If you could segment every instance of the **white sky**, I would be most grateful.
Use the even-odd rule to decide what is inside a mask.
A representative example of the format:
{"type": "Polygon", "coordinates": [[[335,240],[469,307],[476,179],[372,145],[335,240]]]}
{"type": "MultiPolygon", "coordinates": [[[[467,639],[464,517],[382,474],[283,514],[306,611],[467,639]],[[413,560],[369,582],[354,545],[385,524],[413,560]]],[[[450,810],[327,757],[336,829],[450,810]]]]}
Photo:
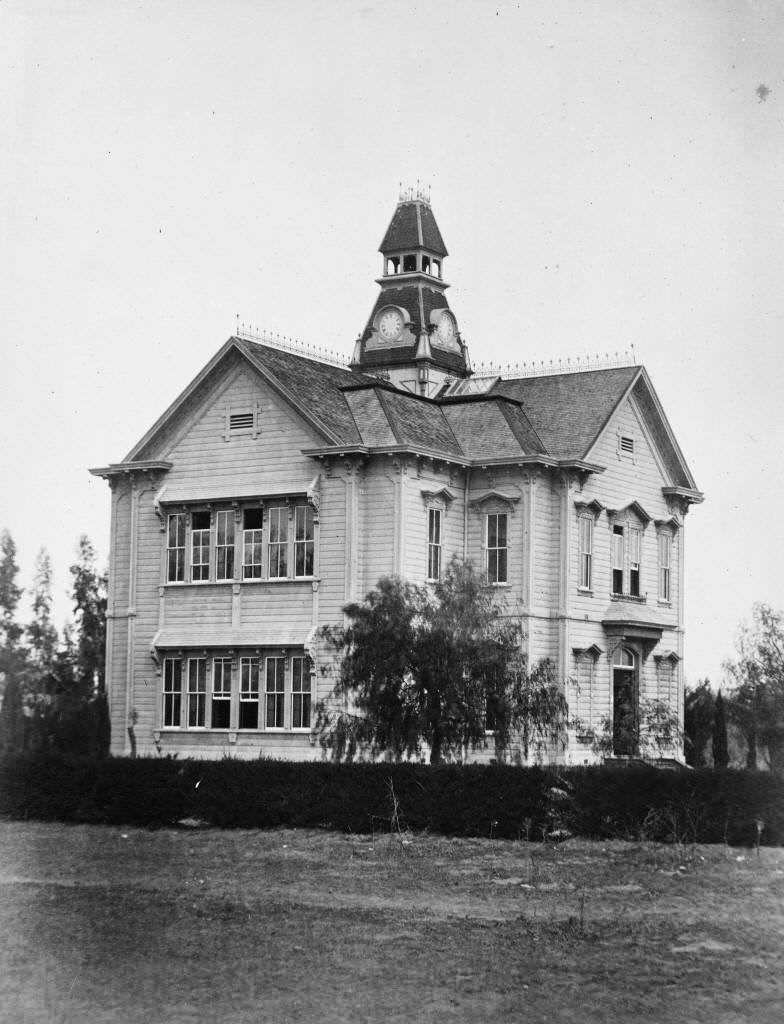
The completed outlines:
{"type": "Polygon", "coordinates": [[[784,393],[782,252],[784,248],[784,4],[707,0],[493,3],[476,0],[408,2],[209,0],[138,2],[7,0],[0,3],[0,431],[0,522],[15,538],[26,584],[38,549],[45,544],[54,559],[60,623],[70,613],[64,595],[78,535],[88,532],[104,562],[108,554],[109,490],[86,469],[121,459],[242,320],[349,354],[374,302],[381,259],[376,250],[403,184],[427,183],[448,250],[449,297],[474,361],[539,360],[635,347],[649,372],[706,501],[687,521],[687,677],[718,680],[737,625],[757,599],[783,607],[784,557],[778,529],[784,491],[781,397],[784,393]]]}

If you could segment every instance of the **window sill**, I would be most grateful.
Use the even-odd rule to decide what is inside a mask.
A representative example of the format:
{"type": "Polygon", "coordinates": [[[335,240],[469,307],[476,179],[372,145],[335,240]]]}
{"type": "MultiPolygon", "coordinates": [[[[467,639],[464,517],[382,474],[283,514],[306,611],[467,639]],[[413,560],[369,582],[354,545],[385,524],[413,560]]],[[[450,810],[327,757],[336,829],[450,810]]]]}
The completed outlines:
{"type": "Polygon", "coordinates": [[[662,607],[666,607],[668,608],[672,606],[672,600],[658,599],[657,604],[662,607]]]}
{"type": "Polygon", "coordinates": [[[647,604],[647,595],[634,595],[628,594],[610,593],[611,600],[619,602],[621,601],[639,604],[647,604]]]}
{"type": "Polygon", "coordinates": [[[582,596],[593,597],[594,593],[592,589],[583,587],[577,587],[577,593],[582,596]]]}
{"type": "Polygon", "coordinates": [[[489,588],[498,589],[512,589],[512,584],[508,582],[486,582],[484,585],[489,588]]]}
{"type": "Polygon", "coordinates": [[[250,584],[254,585],[263,584],[283,584],[320,582],[321,577],[313,576],[301,577],[259,578],[249,578],[225,580],[191,581],[167,581],[162,585],[166,588],[172,588],[176,589],[192,587],[198,588],[209,586],[227,587],[236,584],[250,584]]]}
{"type": "Polygon", "coordinates": [[[182,727],[164,726],[155,731],[161,734],[192,734],[201,735],[205,734],[222,735],[252,735],[277,734],[308,735],[311,731],[310,727],[289,729],[283,728],[246,728],[232,729],[225,727],[182,727]]]}

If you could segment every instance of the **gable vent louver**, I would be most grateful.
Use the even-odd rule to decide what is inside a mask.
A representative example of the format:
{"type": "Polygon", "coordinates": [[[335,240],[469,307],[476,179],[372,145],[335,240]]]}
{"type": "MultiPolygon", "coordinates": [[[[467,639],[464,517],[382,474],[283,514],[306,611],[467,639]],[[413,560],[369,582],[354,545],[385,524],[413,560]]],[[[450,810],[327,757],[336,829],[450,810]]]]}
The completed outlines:
{"type": "Polygon", "coordinates": [[[239,413],[231,414],[229,418],[229,428],[231,431],[246,430],[252,429],[254,425],[254,414],[250,412],[239,413]]]}
{"type": "Polygon", "coordinates": [[[620,441],[620,447],[621,451],[626,453],[633,454],[634,452],[634,439],[630,437],[626,436],[621,436],[620,441]]]}

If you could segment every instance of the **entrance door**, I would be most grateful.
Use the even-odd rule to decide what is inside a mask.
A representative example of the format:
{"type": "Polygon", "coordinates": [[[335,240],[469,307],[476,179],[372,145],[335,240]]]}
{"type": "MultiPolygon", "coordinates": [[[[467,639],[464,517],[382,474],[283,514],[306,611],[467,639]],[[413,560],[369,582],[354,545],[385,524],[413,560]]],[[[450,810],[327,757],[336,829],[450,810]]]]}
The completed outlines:
{"type": "Polygon", "coordinates": [[[624,648],[618,648],[613,659],[613,754],[617,756],[636,755],[638,751],[636,700],[636,658],[634,652],[624,648]]]}

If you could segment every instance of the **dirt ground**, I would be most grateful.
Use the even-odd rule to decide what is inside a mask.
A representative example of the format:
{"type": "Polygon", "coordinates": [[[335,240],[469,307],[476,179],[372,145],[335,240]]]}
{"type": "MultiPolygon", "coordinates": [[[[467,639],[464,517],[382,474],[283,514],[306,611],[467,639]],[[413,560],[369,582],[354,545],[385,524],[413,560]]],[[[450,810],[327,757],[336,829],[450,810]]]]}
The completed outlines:
{"type": "Polygon", "coordinates": [[[591,1022],[760,1024],[784,1021],[784,851],[570,841],[560,845],[408,835],[349,836],[317,831],[147,830],[0,821],[0,1020],[17,1024],[134,1024],[138,1022],[321,1022],[591,1022]]]}

